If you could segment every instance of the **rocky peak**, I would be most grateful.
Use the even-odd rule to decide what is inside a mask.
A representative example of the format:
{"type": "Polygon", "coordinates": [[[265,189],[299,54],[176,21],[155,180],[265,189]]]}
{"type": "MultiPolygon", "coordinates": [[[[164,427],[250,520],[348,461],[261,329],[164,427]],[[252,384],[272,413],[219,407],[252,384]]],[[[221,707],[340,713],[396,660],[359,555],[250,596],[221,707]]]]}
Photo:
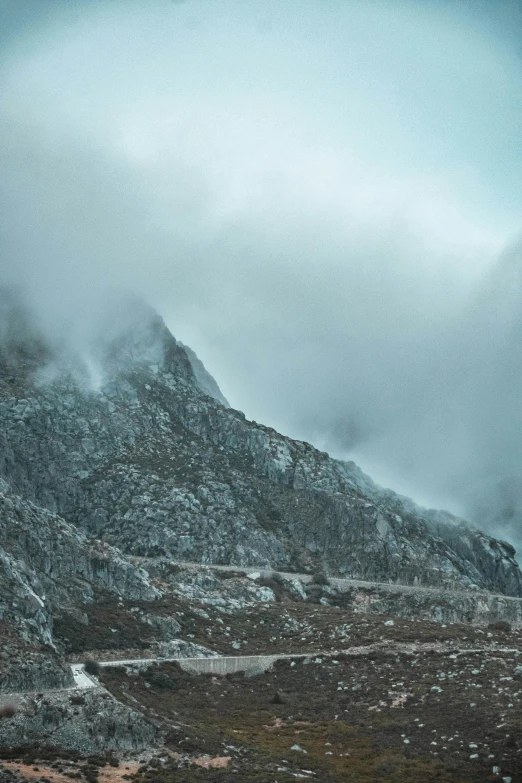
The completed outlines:
{"type": "Polygon", "coordinates": [[[82,532],[130,555],[300,570],[325,570],[332,574],[368,580],[439,586],[473,587],[522,596],[522,578],[511,549],[447,514],[418,508],[412,501],[378,487],[353,464],[339,461],[305,443],[284,437],[272,429],[246,420],[242,413],[222,405],[217,388],[186,349],[174,339],[159,316],[142,304],[116,306],[102,323],[93,353],[99,363],[100,384],[90,388],[73,373],[56,373],[51,382],[32,384],[21,376],[15,386],[0,379],[0,472],[18,495],[58,515],[82,532]]]}
{"type": "Polygon", "coordinates": [[[192,349],[188,346],[178,341],[178,345],[182,347],[188,356],[197,384],[201,391],[214,399],[226,407],[230,407],[228,401],[224,396],[215,380],[205,367],[203,363],[192,349]]]}
{"type": "Polygon", "coordinates": [[[92,342],[91,353],[94,359],[99,362],[105,375],[109,378],[122,372],[149,372],[155,375],[159,372],[171,374],[179,379],[195,385],[195,380],[191,365],[185,351],[178,344],[167,328],[162,318],[151,308],[139,299],[113,303],[101,324],[98,332],[92,342]]]}
{"type": "Polygon", "coordinates": [[[119,378],[134,374],[170,377],[171,381],[196,388],[228,407],[228,403],[222,394],[216,382],[193,351],[174,338],[157,312],[141,299],[131,298],[112,299],[104,303],[95,325],[87,328],[81,340],[72,338],[65,331],[51,335],[38,326],[38,319],[15,289],[1,288],[0,296],[0,382],[33,382],[41,386],[50,383],[59,383],[63,390],[67,384],[99,391],[102,386],[108,388],[119,378]]]}

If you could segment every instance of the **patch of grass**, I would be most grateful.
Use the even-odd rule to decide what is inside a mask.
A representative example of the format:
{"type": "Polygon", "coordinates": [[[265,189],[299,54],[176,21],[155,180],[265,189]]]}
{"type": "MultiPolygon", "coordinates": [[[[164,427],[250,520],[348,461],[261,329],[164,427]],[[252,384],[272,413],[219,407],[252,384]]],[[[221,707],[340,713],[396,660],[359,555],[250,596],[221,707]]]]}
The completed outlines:
{"type": "MultiPolygon", "coordinates": [[[[153,668],[168,677],[175,685],[173,689],[152,688],[148,671],[132,678],[108,669],[103,672],[104,683],[115,695],[169,723],[168,747],[183,754],[232,755],[226,770],[206,770],[205,780],[244,782],[282,780],[305,769],[315,772],[314,780],[327,783],[489,783],[493,762],[515,781],[522,779],[519,739],[522,722],[522,706],[517,696],[517,681],[506,680],[516,665],[516,657],[501,653],[490,659],[474,652],[453,657],[442,654],[390,655],[383,651],[373,657],[340,655],[320,662],[284,659],[263,675],[249,677],[239,674],[226,677],[192,676],[173,663],[165,663],[153,668]],[[470,742],[478,744],[479,758],[471,760],[470,742]],[[298,744],[306,753],[290,749],[298,744]],[[177,727],[171,726],[174,713],[177,727]]],[[[135,778],[136,783],[167,783],[199,779],[204,774],[193,769],[181,769],[174,760],[162,768],[142,770],[135,778]]]]}
{"type": "Polygon", "coordinates": [[[132,603],[119,604],[115,596],[108,594],[99,594],[93,602],[80,607],[88,619],[87,627],[71,614],[63,614],[55,619],[54,626],[55,639],[61,644],[67,653],[77,654],[93,650],[99,650],[148,648],[156,633],[152,627],[142,621],[138,615],[129,611],[132,603]]]}

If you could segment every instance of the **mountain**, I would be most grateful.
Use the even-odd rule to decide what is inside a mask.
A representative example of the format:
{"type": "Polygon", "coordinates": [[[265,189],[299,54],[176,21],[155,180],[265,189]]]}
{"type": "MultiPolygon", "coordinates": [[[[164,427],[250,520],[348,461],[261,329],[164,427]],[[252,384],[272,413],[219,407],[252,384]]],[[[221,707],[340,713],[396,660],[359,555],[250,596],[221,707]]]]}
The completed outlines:
{"type": "Polygon", "coordinates": [[[87,622],[84,607],[98,595],[112,595],[114,599],[154,601],[163,591],[138,564],[176,561],[259,567],[298,572],[321,572],[342,577],[417,586],[482,589],[508,596],[522,596],[522,578],[510,544],[493,539],[447,513],[419,508],[412,501],[377,486],[352,463],[341,462],[303,442],[292,440],[228,407],[217,385],[191,350],[176,341],[157,314],[139,302],[116,305],[88,350],[47,338],[31,314],[11,291],[0,295],[0,586],[0,619],[6,664],[0,677],[0,687],[67,681],[71,673],[45,651],[54,649],[54,618],[80,616],[87,622]],[[22,647],[26,666],[18,666],[22,647]]]}
{"type": "MultiPolygon", "coordinates": [[[[116,304],[88,340],[77,340],[74,332],[51,338],[14,293],[1,291],[0,308],[0,746],[55,745],[88,754],[137,751],[170,739],[172,749],[185,741],[192,752],[207,753],[208,734],[197,729],[195,739],[167,717],[178,710],[169,703],[165,717],[154,722],[154,707],[144,707],[128,690],[161,688],[180,672],[105,675],[104,686],[82,695],[66,690],[74,684],[69,662],[88,654],[116,660],[274,653],[307,655],[349,646],[417,645],[418,651],[435,641],[438,649],[481,645],[502,652],[502,640],[493,635],[522,621],[522,579],[513,548],[443,511],[427,510],[371,481],[354,463],[335,460],[304,442],[293,440],[232,410],[195,354],[174,338],[156,312],[138,302],[116,304]],[[3,721],[2,703],[17,696],[21,713],[3,721]],[[382,584],[328,581],[326,575],[382,584]],[[502,619],[494,634],[479,627],[502,619]],[[200,564],[221,564],[224,570],[205,568],[200,564]]],[[[233,747],[221,738],[215,748],[233,747]]]]}
{"type": "Polygon", "coordinates": [[[120,549],[126,555],[169,558],[174,560],[268,567],[299,571],[323,570],[332,575],[407,584],[474,587],[515,596],[522,596],[522,579],[511,545],[487,536],[449,513],[423,509],[393,492],[379,488],[352,463],[339,461],[303,442],[292,440],[224,405],[219,389],[190,351],[174,339],[157,313],[134,303],[115,314],[119,323],[100,337],[88,359],[71,351],[61,353],[32,327],[29,314],[13,304],[1,330],[4,335],[0,364],[0,474],[16,495],[59,517],[78,532],[120,549]],[[88,384],[93,364],[99,381],[95,389],[88,384]]]}

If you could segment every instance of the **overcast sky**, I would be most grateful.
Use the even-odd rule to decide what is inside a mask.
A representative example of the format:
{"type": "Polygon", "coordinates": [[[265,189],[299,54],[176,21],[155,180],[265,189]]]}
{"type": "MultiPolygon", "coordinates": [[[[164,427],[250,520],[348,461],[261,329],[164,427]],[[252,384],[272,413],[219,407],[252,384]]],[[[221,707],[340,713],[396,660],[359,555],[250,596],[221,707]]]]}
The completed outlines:
{"type": "Polygon", "coordinates": [[[110,288],[139,292],[159,309],[176,337],[195,348],[233,405],[255,419],[357,462],[376,479],[428,505],[444,506],[516,541],[522,538],[522,317],[520,232],[522,225],[522,15],[518,0],[473,1],[239,0],[113,0],[4,0],[0,7],[0,209],[3,277],[25,284],[49,330],[66,330],[83,340],[96,322],[100,297],[110,288]]]}

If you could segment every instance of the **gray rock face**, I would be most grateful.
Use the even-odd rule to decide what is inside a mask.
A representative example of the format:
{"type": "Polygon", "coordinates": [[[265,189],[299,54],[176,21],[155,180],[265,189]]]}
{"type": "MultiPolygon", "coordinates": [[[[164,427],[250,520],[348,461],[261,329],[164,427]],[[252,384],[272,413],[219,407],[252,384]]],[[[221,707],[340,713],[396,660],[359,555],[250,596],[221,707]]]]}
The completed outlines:
{"type": "MultiPolygon", "coordinates": [[[[152,586],[145,571],[133,565],[115,549],[97,540],[88,540],[84,534],[55,514],[24,500],[10,492],[5,482],[0,483],[0,538],[5,566],[16,557],[17,565],[12,572],[19,578],[22,572],[33,587],[23,589],[21,584],[12,600],[17,601],[25,594],[31,597],[34,612],[27,608],[25,616],[33,614],[39,616],[45,614],[47,605],[55,604],[63,607],[91,599],[93,587],[99,587],[129,598],[152,600],[159,596],[159,591],[152,586]]],[[[43,631],[41,640],[50,642],[43,631]]]]}
{"type": "Polygon", "coordinates": [[[200,645],[185,641],[181,639],[173,639],[163,642],[159,642],[157,647],[159,655],[168,658],[175,658],[179,659],[192,658],[202,658],[215,657],[217,653],[207,648],[200,645]]]}
{"type": "Polygon", "coordinates": [[[330,589],[326,593],[328,602],[350,609],[355,613],[370,614],[385,614],[408,619],[419,620],[424,619],[440,623],[467,623],[485,626],[503,619],[516,627],[522,626],[522,602],[513,598],[474,591],[461,591],[439,590],[435,588],[427,590],[403,590],[398,584],[384,587],[358,588],[343,591],[330,589]]]}
{"type": "Polygon", "coordinates": [[[0,691],[32,691],[65,687],[72,684],[71,670],[56,652],[53,642],[53,613],[59,609],[66,609],[92,600],[94,589],[99,588],[128,598],[153,600],[161,594],[151,585],[145,572],[124,559],[118,551],[97,541],[87,541],[85,535],[56,515],[11,493],[5,481],[0,481],[0,691]]]}
{"type": "Polygon", "coordinates": [[[369,580],[440,586],[472,586],[510,595],[522,595],[522,580],[511,546],[488,537],[448,514],[420,509],[407,499],[376,486],[354,464],[338,461],[302,442],[294,441],[258,424],[202,393],[185,349],[176,342],[158,317],[145,311],[141,323],[134,322],[100,345],[96,357],[101,379],[98,389],[89,389],[79,356],[66,370],[40,340],[26,350],[23,360],[11,349],[3,351],[0,386],[0,471],[17,493],[65,519],[85,535],[102,540],[99,560],[81,561],[86,583],[95,577],[110,584],[118,570],[117,584],[127,580],[125,590],[146,590],[144,583],[121,562],[108,573],[114,554],[103,554],[104,545],[118,546],[125,554],[301,570],[323,568],[330,573],[369,580]]]}
{"type": "Polygon", "coordinates": [[[22,645],[16,637],[9,639],[4,637],[0,659],[0,693],[22,693],[65,688],[72,686],[73,680],[70,667],[57,655],[55,650],[51,648],[36,648],[30,645],[22,645]]]}
{"type": "Polygon", "coordinates": [[[158,730],[138,712],[130,709],[117,701],[102,690],[83,691],[81,696],[66,693],[24,697],[19,701],[16,717],[0,722],[0,745],[13,746],[36,743],[65,748],[74,748],[88,754],[102,753],[108,750],[132,750],[150,746],[158,737],[158,730]]]}
{"type": "Polygon", "coordinates": [[[224,396],[215,380],[206,369],[204,365],[193,350],[190,347],[180,342],[178,344],[184,349],[189,359],[194,375],[197,384],[201,391],[214,399],[226,407],[231,407],[224,396]]]}

